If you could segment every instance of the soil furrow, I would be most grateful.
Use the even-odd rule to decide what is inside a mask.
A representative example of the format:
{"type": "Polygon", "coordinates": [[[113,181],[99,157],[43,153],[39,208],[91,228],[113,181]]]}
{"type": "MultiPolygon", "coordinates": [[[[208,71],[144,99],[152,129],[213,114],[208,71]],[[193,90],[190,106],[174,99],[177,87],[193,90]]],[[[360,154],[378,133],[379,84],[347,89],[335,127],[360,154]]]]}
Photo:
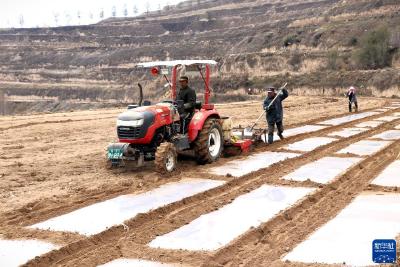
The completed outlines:
{"type": "MultiPolygon", "coordinates": [[[[84,252],[97,250],[97,244],[102,244],[110,249],[123,239],[142,245],[144,252],[147,243],[157,236],[171,231],[187,223],[201,215],[219,208],[228,203],[238,196],[256,188],[265,183],[275,182],[286,173],[306,163],[325,156],[354,142],[391,128],[395,121],[349,138],[345,138],[305,154],[298,158],[276,164],[268,168],[231,181],[220,187],[197,195],[137,217],[126,222],[126,224],[133,233],[128,232],[121,226],[116,226],[104,232],[90,238],[78,241],[59,250],[51,252],[44,256],[31,262],[31,264],[43,266],[52,263],[56,260],[59,264],[72,265],[79,258],[80,262],[89,262],[84,252]],[[268,170],[268,178],[264,175],[268,170]]],[[[224,258],[224,251],[240,246],[236,243],[242,244],[240,239],[218,252],[215,257],[203,259],[208,263],[213,262],[217,265],[222,263],[220,257],[224,258]]],[[[321,190],[335,191],[334,195],[338,192],[337,188],[348,175],[347,173],[331,184],[323,186],[321,190]]],[[[286,221],[285,217],[281,214],[267,224],[278,225],[286,221]]],[[[352,168],[351,173],[363,166],[374,160],[367,159],[352,168]]],[[[264,229],[264,226],[244,235],[245,238],[254,239],[254,231],[257,237],[259,229],[264,229]]],[[[295,216],[302,209],[297,207],[289,209],[289,213],[293,212],[295,216]]],[[[190,259],[180,258],[181,262],[190,263],[190,259]]],[[[357,193],[360,187],[349,187],[357,193]]],[[[237,251],[227,257],[232,257],[241,251],[237,251]]],[[[348,203],[351,199],[345,198],[343,202],[348,203]]],[[[333,215],[338,209],[329,210],[333,215]]],[[[341,125],[329,129],[346,127],[341,125]]],[[[393,145],[383,151],[392,150],[393,145]]],[[[352,198],[356,194],[350,190],[352,198]]],[[[309,135],[318,135],[322,133],[313,133],[309,135]]],[[[360,121],[354,121],[346,126],[360,121]]],[[[234,261],[233,266],[239,262],[234,261]]],[[[331,202],[336,202],[332,197],[331,202]]],[[[323,216],[320,220],[327,219],[323,216]]],[[[162,260],[161,254],[158,260],[162,260]]],[[[143,257],[147,256],[142,252],[143,257]]]]}
{"type": "MultiPolygon", "coordinates": [[[[129,184],[110,188],[105,191],[101,188],[97,190],[78,192],[76,196],[70,196],[67,203],[64,205],[61,204],[57,207],[50,207],[50,209],[42,210],[32,210],[30,206],[33,205],[37,205],[37,203],[28,204],[25,211],[23,207],[22,209],[5,214],[3,218],[0,222],[2,224],[8,221],[12,224],[17,221],[23,224],[32,223],[32,217],[35,222],[46,219],[59,214],[74,210],[74,209],[116,196],[117,194],[130,193],[132,189],[129,184]],[[31,211],[27,219],[27,211],[31,211]]],[[[277,150],[290,143],[310,137],[323,135],[328,133],[362,121],[369,120],[382,115],[378,114],[373,116],[341,125],[328,127],[319,131],[294,136],[267,146],[262,144],[255,148],[254,152],[261,152],[271,150],[277,150]]],[[[204,178],[221,179],[227,180],[229,177],[219,177],[208,173],[202,172],[203,166],[195,166],[193,162],[189,160],[181,162],[180,171],[186,177],[190,176],[197,178],[200,176],[204,178]],[[196,171],[192,171],[194,166],[196,171]]],[[[141,176],[152,181],[158,181],[154,186],[158,185],[166,181],[150,170],[152,168],[145,168],[140,171],[143,173],[141,176]],[[151,179],[152,174],[154,177],[151,179]]],[[[232,160],[232,158],[223,158],[211,166],[218,166],[232,160]]],[[[235,159],[246,158],[247,154],[237,157],[233,158],[235,159]]],[[[178,174],[168,180],[172,178],[177,179],[181,177],[178,174]]],[[[45,198],[40,202],[46,202],[45,198]]],[[[263,173],[263,170],[258,171],[263,173]]]]}
{"type": "Polygon", "coordinates": [[[305,239],[317,229],[334,217],[353,200],[356,195],[360,193],[368,187],[371,180],[395,159],[400,148],[400,141],[397,141],[373,156],[365,159],[336,180],[320,189],[319,191],[309,196],[307,200],[301,202],[265,224],[258,228],[249,232],[228,246],[220,250],[213,256],[206,260],[206,266],[236,266],[240,265],[249,266],[268,266],[281,265],[280,259],[288,252],[292,250],[295,246],[305,239]],[[287,219],[283,214],[288,214],[287,219]]]}

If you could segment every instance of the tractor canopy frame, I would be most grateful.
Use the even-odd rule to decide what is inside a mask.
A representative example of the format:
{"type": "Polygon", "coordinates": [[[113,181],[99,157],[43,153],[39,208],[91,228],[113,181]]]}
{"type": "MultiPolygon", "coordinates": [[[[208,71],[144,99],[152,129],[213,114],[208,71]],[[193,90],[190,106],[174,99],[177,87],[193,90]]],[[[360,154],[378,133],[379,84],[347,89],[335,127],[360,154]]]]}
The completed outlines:
{"type": "Polygon", "coordinates": [[[203,108],[206,109],[212,108],[209,103],[209,99],[211,94],[210,84],[210,80],[211,66],[217,65],[217,62],[213,60],[177,60],[173,61],[159,61],[140,63],[136,67],[143,68],[151,68],[151,73],[154,75],[160,75],[160,67],[166,67],[173,68],[170,81],[166,75],[166,74],[161,73],[164,77],[170,86],[172,99],[176,101],[177,91],[177,86],[178,66],[195,66],[199,72],[202,79],[204,83],[204,101],[203,108]],[[202,69],[203,65],[205,69],[205,73],[203,73],[202,69]]]}

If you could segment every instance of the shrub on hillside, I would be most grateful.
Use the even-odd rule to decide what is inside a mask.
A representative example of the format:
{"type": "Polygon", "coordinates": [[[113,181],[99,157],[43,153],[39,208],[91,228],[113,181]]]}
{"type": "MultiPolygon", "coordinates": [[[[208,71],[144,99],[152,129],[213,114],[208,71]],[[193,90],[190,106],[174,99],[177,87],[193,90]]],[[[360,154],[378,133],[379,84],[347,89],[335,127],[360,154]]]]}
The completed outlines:
{"type": "Polygon", "coordinates": [[[312,46],[317,47],[319,45],[321,37],[322,37],[323,33],[324,32],[319,32],[315,33],[312,37],[312,41],[311,42],[312,46]]]}
{"type": "Polygon", "coordinates": [[[348,46],[356,46],[358,44],[358,40],[356,36],[355,38],[354,36],[350,38],[348,42],[348,46]]]}
{"type": "Polygon", "coordinates": [[[393,49],[400,49],[400,27],[396,28],[398,29],[392,31],[392,34],[390,40],[390,47],[393,49]]]}
{"type": "Polygon", "coordinates": [[[338,68],[338,64],[339,54],[337,50],[331,50],[328,52],[327,59],[327,69],[332,70],[337,70],[338,68]]]}
{"type": "Polygon", "coordinates": [[[390,33],[386,27],[382,27],[367,33],[362,37],[359,43],[360,48],[355,51],[355,56],[356,62],[358,67],[362,69],[377,69],[386,67],[390,65],[390,52],[389,45],[390,33]]]}
{"type": "Polygon", "coordinates": [[[291,65],[292,66],[294,71],[298,71],[301,65],[302,61],[302,54],[298,51],[296,50],[292,52],[289,60],[288,61],[289,65],[291,65]]]}
{"type": "Polygon", "coordinates": [[[291,34],[293,35],[287,35],[283,40],[283,45],[286,47],[291,46],[289,45],[300,43],[301,41],[296,34],[291,34]]]}

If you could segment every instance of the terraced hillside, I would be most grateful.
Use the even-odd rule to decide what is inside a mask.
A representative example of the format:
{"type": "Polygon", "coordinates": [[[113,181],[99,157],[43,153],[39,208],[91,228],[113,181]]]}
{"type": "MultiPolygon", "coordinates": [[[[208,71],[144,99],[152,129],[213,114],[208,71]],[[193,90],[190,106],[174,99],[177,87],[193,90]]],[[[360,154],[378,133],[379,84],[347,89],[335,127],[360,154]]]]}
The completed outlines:
{"type": "MultiPolygon", "coordinates": [[[[8,113],[28,111],[59,110],[115,105],[119,102],[133,101],[137,92],[135,85],[138,80],[148,80],[142,73],[137,73],[134,68],[136,63],[142,61],[190,58],[212,58],[218,60],[219,64],[214,81],[214,89],[217,94],[233,94],[232,99],[243,93],[240,89],[251,87],[261,88],[269,83],[281,83],[286,79],[294,93],[337,95],[346,85],[355,84],[361,88],[360,93],[367,95],[388,96],[399,95],[398,85],[400,81],[398,47],[398,26],[400,22],[400,6],[397,0],[283,0],[279,1],[269,0],[250,1],[246,0],[191,0],[163,10],[135,18],[123,18],[109,19],[95,25],[74,27],[26,29],[4,29],[0,31],[0,88],[8,97],[8,113]],[[359,70],[352,65],[352,52],[363,34],[383,23],[391,30],[391,67],[383,70],[359,70]],[[336,53],[335,68],[329,67],[332,50],[336,53]]],[[[162,98],[165,92],[157,81],[146,85],[146,95],[151,99],[162,98]]]]}

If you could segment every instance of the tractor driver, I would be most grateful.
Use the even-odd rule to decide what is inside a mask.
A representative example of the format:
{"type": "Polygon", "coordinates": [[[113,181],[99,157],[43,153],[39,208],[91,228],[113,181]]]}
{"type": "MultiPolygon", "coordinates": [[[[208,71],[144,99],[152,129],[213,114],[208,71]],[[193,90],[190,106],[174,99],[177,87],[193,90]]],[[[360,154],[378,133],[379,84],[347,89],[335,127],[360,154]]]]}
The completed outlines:
{"type": "Polygon", "coordinates": [[[176,100],[182,100],[184,104],[184,110],[183,114],[180,114],[181,118],[181,122],[182,121],[184,125],[182,128],[186,133],[191,118],[194,112],[196,101],[196,94],[194,90],[188,86],[188,80],[189,80],[187,76],[181,76],[179,80],[180,85],[181,87],[176,100]]]}

